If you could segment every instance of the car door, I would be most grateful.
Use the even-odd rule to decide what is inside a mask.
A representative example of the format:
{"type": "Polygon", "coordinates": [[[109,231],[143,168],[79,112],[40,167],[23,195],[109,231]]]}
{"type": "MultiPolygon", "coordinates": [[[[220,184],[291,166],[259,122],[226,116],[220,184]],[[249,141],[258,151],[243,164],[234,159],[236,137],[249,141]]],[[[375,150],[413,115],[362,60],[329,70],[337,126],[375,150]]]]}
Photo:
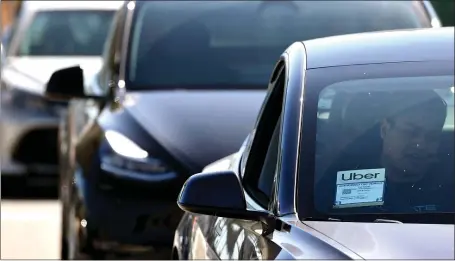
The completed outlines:
{"type": "MultiPolygon", "coordinates": [[[[256,125],[241,157],[238,171],[240,172],[245,190],[245,195],[247,202],[248,208],[263,211],[272,211],[273,205],[275,175],[278,158],[278,153],[281,124],[281,113],[283,102],[283,95],[286,76],[286,71],[284,63],[280,62],[276,67],[269,85],[269,93],[260,112],[256,125]]],[[[218,258],[223,259],[254,259],[258,260],[265,259],[272,259],[279,251],[279,247],[272,241],[270,237],[262,235],[263,230],[262,223],[257,221],[248,221],[224,218],[217,218],[209,238],[209,245],[218,258]]]]}

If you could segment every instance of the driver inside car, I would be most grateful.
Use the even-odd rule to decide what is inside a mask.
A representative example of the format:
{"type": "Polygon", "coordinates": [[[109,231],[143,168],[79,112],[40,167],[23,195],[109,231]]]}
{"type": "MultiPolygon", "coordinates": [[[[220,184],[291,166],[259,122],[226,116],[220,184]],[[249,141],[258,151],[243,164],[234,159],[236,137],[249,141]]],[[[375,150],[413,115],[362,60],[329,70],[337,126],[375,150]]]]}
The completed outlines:
{"type": "MultiPolygon", "coordinates": [[[[318,205],[328,207],[329,212],[336,210],[334,206],[337,189],[336,185],[337,173],[341,171],[352,170],[352,171],[374,169],[384,170],[385,180],[382,204],[368,207],[374,212],[380,211],[409,213],[416,212],[446,212],[453,211],[454,205],[454,185],[448,176],[452,175],[439,161],[438,154],[443,126],[446,118],[447,106],[443,99],[433,91],[402,91],[394,93],[387,97],[386,110],[386,116],[374,127],[364,133],[347,146],[335,162],[328,169],[323,178],[316,186],[316,191],[327,191],[323,193],[316,193],[316,200],[323,204],[318,205]]],[[[365,207],[348,208],[349,212],[358,210],[365,213],[365,207]]]]}

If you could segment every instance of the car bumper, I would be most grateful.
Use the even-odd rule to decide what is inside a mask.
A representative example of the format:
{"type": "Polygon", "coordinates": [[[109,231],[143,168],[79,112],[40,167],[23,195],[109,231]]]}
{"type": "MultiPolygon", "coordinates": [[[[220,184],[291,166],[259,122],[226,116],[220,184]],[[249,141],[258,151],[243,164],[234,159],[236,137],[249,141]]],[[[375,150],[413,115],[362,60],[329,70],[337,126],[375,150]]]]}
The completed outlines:
{"type": "Polygon", "coordinates": [[[83,229],[85,235],[90,235],[89,242],[95,249],[112,252],[123,252],[133,253],[150,251],[154,247],[171,247],[174,237],[175,230],[183,213],[178,207],[174,200],[162,200],[158,195],[147,197],[136,197],[121,193],[116,193],[112,191],[104,191],[96,184],[89,183],[80,173],[76,173],[76,181],[79,191],[84,211],[80,219],[88,222],[83,229]]]}
{"type": "Polygon", "coordinates": [[[47,175],[54,175],[58,172],[57,147],[59,116],[44,112],[40,113],[18,109],[2,108],[0,123],[0,137],[1,171],[2,175],[23,175],[29,173],[33,173],[47,175]]]}

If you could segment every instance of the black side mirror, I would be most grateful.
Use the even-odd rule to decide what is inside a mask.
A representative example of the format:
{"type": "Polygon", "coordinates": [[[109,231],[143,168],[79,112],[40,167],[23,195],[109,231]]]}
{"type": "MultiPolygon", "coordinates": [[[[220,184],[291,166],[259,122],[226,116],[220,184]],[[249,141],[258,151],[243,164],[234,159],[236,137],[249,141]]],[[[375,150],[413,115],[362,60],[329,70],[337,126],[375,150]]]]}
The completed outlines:
{"type": "Polygon", "coordinates": [[[64,100],[68,100],[72,98],[81,98],[85,97],[84,92],[84,83],[83,70],[78,66],[74,66],[55,71],[51,76],[46,86],[45,95],[50,99],[64,100]]]}
{"type": "Polygon", "coordinates": [[[98,99],[105,98],[103,97],[86,95],[84,91],[84,81],[83,70],[79,66],[75,66],[58,70],[53,73],[50,78],[46,86],[45,94],[47,98],[54,100],[69,100],[73,98],[80,98],[85,99],[89,98],[98,99]]]}
{"type": "Polygon", "coordinates": [[[224,171],[223,172],[203,173],[196,174],[192,176],[185,182],[178,198],[178,205],[182,210],[193,213],[200,214],[211,215],[221,217],[251,220],[261,220],[261,218],[269,216],[267,212],[249,211],[247,207],[242,186],[238,177],[233,171],[224,171]]]}

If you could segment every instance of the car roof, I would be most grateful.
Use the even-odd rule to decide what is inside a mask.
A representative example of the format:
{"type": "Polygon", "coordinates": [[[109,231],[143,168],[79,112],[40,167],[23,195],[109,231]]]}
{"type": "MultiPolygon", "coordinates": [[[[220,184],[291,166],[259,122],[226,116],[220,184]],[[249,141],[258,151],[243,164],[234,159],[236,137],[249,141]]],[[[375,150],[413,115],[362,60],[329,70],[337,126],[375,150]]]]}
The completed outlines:
{"type": "Polygon", "coordinates": [[[301,42],[305,45],[307,69],[364,64],[419,61],[454,60],[454,27],[440,27],[442,28],[400,30],[384,31],[343,35],[314,39],[301,42]]]}
{"type": "Polygon", "coordinates": [[[23,1],[22,8],[30,12],[33,12],[49,10],[110,10],[118,10],[124,3],[124,1],[23,1]]]}

